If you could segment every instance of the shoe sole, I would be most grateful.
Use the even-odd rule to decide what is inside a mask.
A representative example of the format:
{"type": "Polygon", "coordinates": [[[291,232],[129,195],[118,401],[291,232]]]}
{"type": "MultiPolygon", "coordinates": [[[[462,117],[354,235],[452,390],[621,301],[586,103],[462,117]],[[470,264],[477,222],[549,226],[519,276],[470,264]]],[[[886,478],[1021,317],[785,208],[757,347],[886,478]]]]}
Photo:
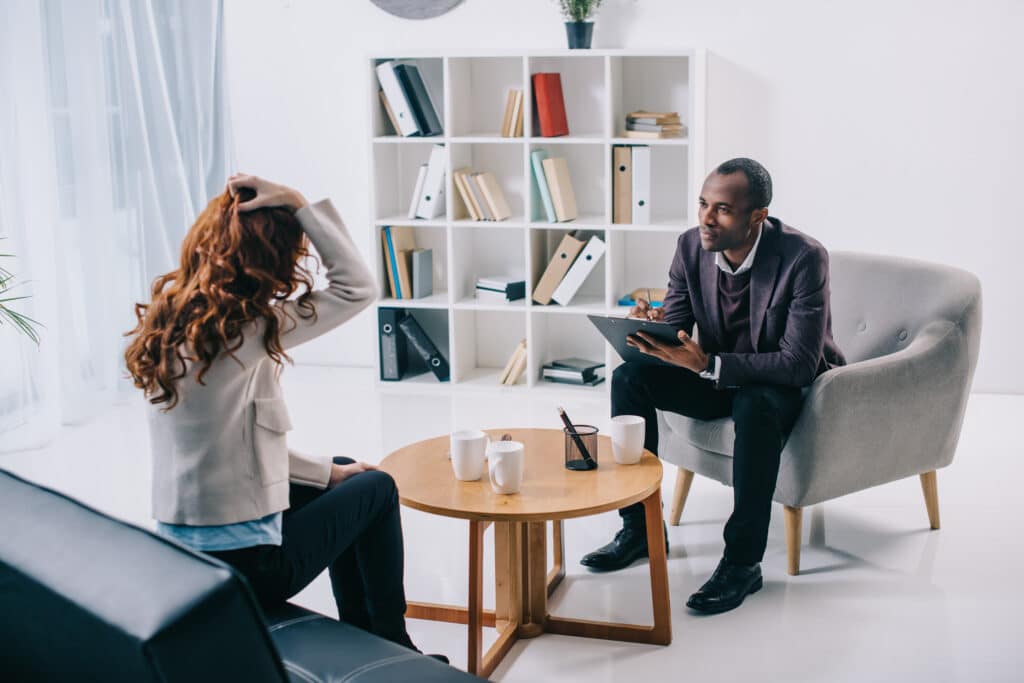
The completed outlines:
{"type": "Polygon", "coordinates": [[[734,603],[723,604],[708,608],[701,608],[693,606],[688,600],[687,607],[695,611],[708,615],[721,613],[732,610],[740,606],[747,596],[751,595],[759,591],[763,586],[763,577],[759,577],[747,592],[734,603]]]}

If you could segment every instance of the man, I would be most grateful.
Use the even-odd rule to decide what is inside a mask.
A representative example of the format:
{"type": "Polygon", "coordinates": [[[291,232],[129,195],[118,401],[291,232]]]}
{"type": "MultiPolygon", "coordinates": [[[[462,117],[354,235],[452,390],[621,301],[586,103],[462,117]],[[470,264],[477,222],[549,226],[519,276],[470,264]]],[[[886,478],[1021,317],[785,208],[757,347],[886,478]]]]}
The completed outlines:
{"type": "MultiPolygon", "coordinates": [[[[665,364],[625,363],[614,371],[612,387],[612,414],[640,415],[646,419],[645,448],[657,454],[658,436],[656,408],[699,419],[734,418],[736,436],[733,455],[734,509],[724,529],[725,553],[714,574],[686,604],[699,612],[714,613],[731,610],[763,585],[760,564],[766,545],[772,501],[783,445],[802,407],[802,390],[824,371],[845,362],[831,335],[828,253],[817,241],[767,215],[773,189],[768,171],[756,161],[740,158],[724,162],[705,180],[699,201],[700,226],[681,234],[669,273],[668,293],[662,308],[655,309],[641,299],[630,316],[665,321],[678,329],[678,345],[670,345],[642,332],[627,339],[629,344],[665,364]],[[695,323],[699,331],[699,343],[691,337],[695,323]]],[[[648,554],[643,508],[638,504],[620,510],[624,525],[612,542],[584,557],[581,564],[599,570],[617,570],[648,554]]]]}

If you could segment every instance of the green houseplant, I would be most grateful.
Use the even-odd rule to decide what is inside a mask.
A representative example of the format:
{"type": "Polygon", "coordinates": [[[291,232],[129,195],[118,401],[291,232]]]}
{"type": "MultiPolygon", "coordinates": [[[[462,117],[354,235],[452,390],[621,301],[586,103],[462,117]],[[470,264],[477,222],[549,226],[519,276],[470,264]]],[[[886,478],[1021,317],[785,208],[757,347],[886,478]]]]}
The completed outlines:
{"type": "Polygon", "coordinates": [[[557,0],[565,21],[569,49],[590,49],[593,30],[593,21],[589,21],[601,6],[602,0],[557,0]]]}
{"type": "MultiPolygon", "coordinates": [[[[10,292],[13,287],[14,275],[0,265],[0,325],[11,324],[20,332],[24,334],[35,343],[38,344],[40,340],[37,328],[41,326],[38,322],[29,317],[14,310],[9,305],[13,302],[29,298],[27,295],[21,296],[10,296],[10,292]]],[[[0,258],[12,258],[13,254],[0,253],[0,258]]]]}

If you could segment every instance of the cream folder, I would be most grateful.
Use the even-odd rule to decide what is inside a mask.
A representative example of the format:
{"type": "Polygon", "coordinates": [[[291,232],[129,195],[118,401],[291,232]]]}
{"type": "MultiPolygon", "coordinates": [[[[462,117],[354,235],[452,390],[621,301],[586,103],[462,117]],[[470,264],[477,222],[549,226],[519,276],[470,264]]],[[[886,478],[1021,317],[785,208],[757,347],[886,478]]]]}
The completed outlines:
{"type": "Polygon", "coordinates": [[[394,71],[394,62],[388,61],[377,65],[376,70],[377,76],[386,98],[399,125],[399,135],[408,136],[419,134],[419,130],[412,112],[411,107],[394,71]]]}
{"type": "Polygon", "coordinates": [[[552,300],[561,305],[568,305],[605,252],[606,245],[598,236],[592,236],[552,295],[552,300]]]}
{"type": "Polygon", "coordinates": [[[642,146],[633,146],[632,154],[632,224],[643,225],[649,224],[651,215],[650,208],[650,147],[642,146]]]}

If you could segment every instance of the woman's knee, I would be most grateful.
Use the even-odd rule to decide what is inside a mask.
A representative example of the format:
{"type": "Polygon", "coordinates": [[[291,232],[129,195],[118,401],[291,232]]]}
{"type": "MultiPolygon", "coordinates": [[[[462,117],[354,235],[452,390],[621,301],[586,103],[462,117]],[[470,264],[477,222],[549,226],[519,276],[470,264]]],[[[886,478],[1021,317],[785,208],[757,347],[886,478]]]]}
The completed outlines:
{"type": "Polygon", "coordinates": [[[398,500],[397,493],[397,486],[392,476],[388,473],[382,470],[368,470],[356,476],[367,478],[364,483],[388,497],[393,498],[396,505],[398,500]]]}

